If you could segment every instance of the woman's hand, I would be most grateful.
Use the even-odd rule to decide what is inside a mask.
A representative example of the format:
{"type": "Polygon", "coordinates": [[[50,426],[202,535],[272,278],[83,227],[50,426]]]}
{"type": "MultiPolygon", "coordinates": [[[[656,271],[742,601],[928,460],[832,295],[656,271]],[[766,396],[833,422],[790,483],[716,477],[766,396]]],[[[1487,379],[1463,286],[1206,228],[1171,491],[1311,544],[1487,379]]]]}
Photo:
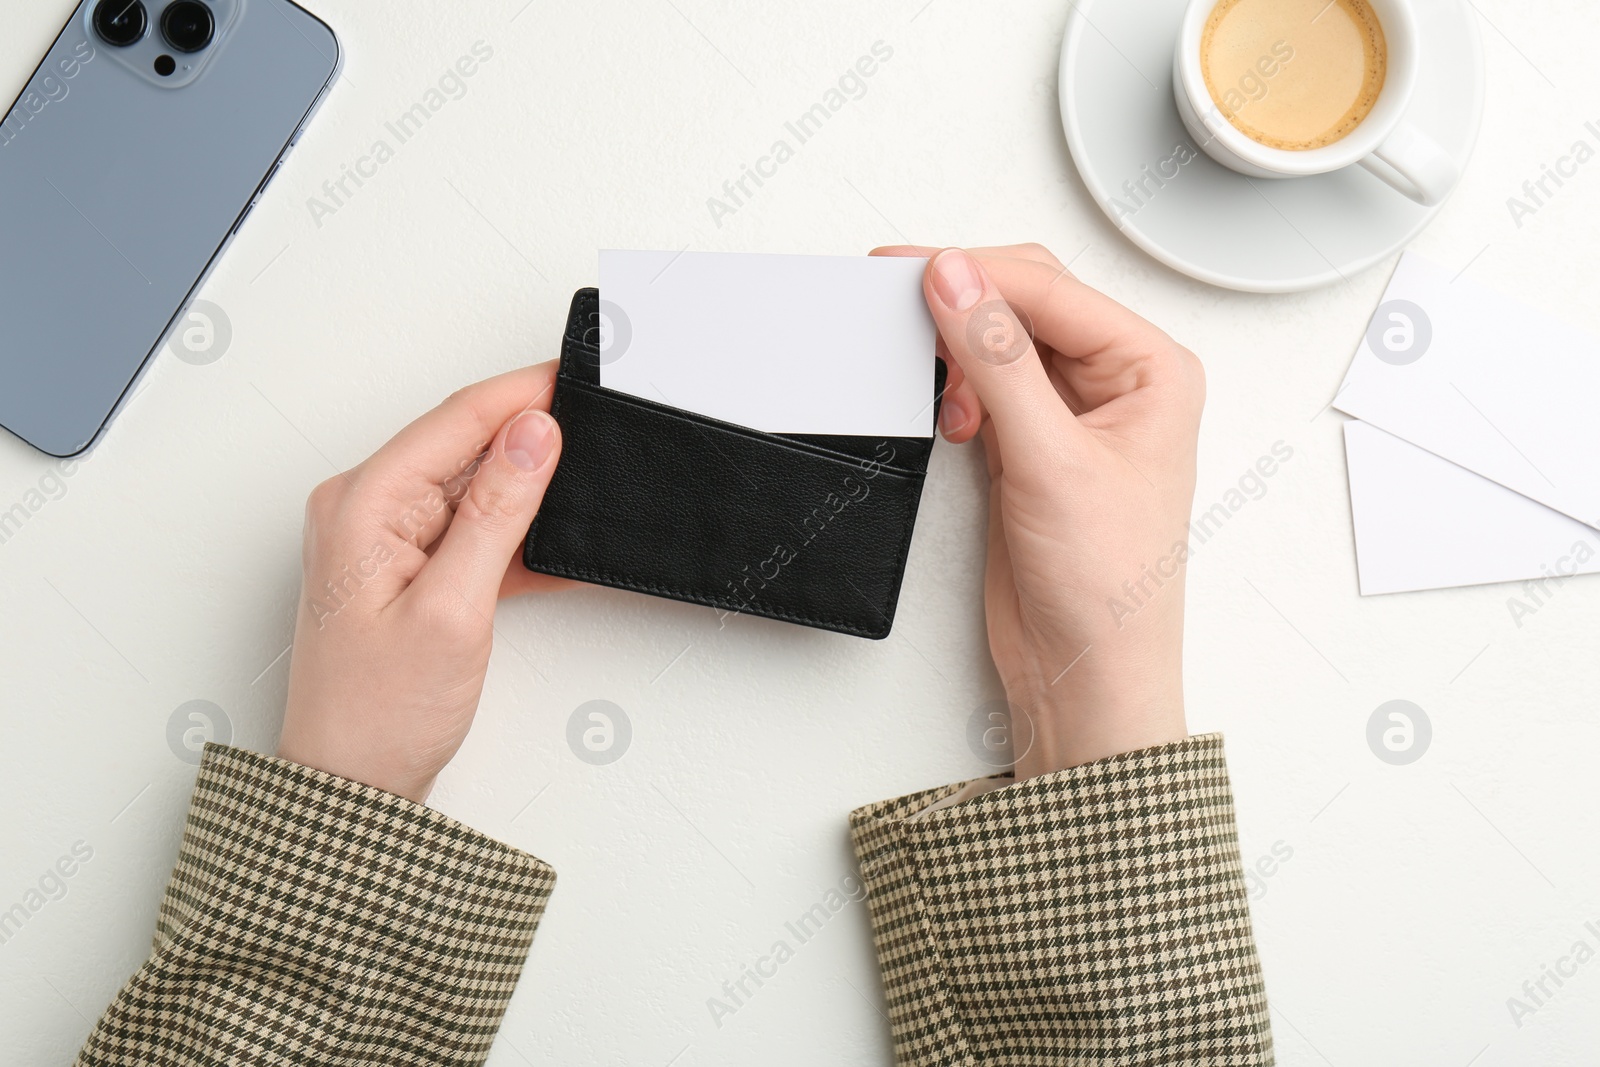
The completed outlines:
{"type": "Polygon", "coordinates": [[[986,604],[991,650],[1011,704],[1027,716],[1013,726],[1019,780],[1186,737],[1182,687],[1184,583],[1205,375],[1197,358],[1144,319],[1075,279],[1052,254],[1037,245],[973,251],[908,248],[879,249],[875,254],[931,257],[924,292],[937,324],[950,376],[941,414],[942,433],[957,444],[982,436],[991,478],[986,604]]]}
{"type": "Polygon", "coordinates": [[[518,554],[557,464],[561,445],[558,427],[548,413],[555,379],[555,363],[504,374],[459,392],[402,431],[367,462],[318,486],[308,501],[303,554],[304,580],[293,649],[288,702],[278,754],[286,759],[422,802],[466,736],[477,707],[490,655],[497,598],[566,584],[525,571],[518,554]]]}

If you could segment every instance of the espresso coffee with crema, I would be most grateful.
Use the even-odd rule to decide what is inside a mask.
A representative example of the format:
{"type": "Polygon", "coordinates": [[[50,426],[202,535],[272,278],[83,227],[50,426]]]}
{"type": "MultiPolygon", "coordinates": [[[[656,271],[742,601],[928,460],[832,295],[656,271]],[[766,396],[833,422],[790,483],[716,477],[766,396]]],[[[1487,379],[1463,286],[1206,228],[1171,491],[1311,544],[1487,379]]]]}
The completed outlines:
{"type": "Polygon", "coordinates": [[[1387,72],[1387,49],[1382,25],[1368,0],[1220,0],[1204,27],[1201,46],[1202,72],[1212,99],[1233,126],[1258,143],[1275,149],[1306,151],[1329,146],[1351,133],[1368,117],[1381,95],[1387,72]]]}

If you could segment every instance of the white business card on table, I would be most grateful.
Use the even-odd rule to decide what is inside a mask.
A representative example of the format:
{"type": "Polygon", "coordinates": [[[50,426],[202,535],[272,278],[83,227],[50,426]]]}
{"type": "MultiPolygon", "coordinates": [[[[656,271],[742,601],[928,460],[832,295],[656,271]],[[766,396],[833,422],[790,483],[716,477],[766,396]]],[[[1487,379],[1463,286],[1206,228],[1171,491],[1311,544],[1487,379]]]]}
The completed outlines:
{"type": "Polygon", "coordinates": [[[1344,425],[1361,594],[1366,596],[1526,580],[1558,584],[1573,575],[1600,573],[1600,532],[1365,422],[1354,421],[1344,425]]]}
{"type": "Polygon", "coordinates": [[[1333,405],[1338,409],[1581,522],[1600,525],[1600,471],[1593,409],[1600,392],[1600,343],[1568,325],[1450,273],[1411,252],[1402,259],[1333,405]]]}
{"type": "Polygon", "coordinates": [[[606,250],[600,253],[600,292],[603,329],[600,374],[604,387],[768,433],[917,437],[933,436],[936,331],[923,296],[924,259],[606,250]]]}

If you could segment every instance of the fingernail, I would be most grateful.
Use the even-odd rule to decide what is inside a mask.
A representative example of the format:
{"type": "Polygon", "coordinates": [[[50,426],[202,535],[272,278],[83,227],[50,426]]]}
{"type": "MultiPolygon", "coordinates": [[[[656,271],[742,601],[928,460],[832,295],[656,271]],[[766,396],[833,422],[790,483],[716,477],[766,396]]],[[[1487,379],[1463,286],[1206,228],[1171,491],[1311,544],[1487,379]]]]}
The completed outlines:
{"type": "Polygon", "coordinates": [[[940,420],[943,430],[947,435],[959,432],[968,420],[968,413],[960,403],[950,398],[946,398],[941,404],[940,420]]]}
{"type": "Polygon", "coordinates": [[[554,421],[546,412],[535,410],[520,414],[511,424],[506,434],[505,458],[521,470],[532,472],[540,469],[550,457],[556,438],[554,421]]]}
{"type": "Polygon", "coordinates": [[[983,293],[984,284],[976,263],[965,251],[958,249],[948,249],[937,256],[933,264],[933,287],[941,302],[951,310],[959,312],[968,310],[978,303],[983,293]]]}

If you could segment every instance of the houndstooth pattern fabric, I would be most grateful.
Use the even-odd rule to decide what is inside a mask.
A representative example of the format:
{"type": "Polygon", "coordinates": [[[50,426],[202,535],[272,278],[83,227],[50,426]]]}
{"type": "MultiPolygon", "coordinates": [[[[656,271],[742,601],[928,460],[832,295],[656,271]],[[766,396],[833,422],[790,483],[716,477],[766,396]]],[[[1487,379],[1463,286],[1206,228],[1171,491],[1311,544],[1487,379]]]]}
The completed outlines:
{"type": "Polygon", "coordinates": [[[267,1064],[322,1065],[479,1065],[487,1058],[556,878],[551,867],[408,800],[288,762],[212,744],[206,748],[175,870],[162,903],[152,954],[100,1019],[76,1061],[81,1067],[267,1064]]]}
{"type": "MultiPolygon", "coordinates": [[[[1058,1065],[1267,1065],[1273,1062],[1265,992],[1251,933],[1221,738],[1213,734],[1010,786],[933,811],[929,807],[962,794],[960,783],[860,809],[851,818],[902,1067],[1054,1067],[1058,1065]]],[[[162,904],[151,956],[103,1015],[77,1060],[80,1067],[115,1065],[477,1065],[486,1059],[556,878],[550,867],[417,804],[285,761],[214,745],[205,752],[177,865],[162,904]]]]}
{"type": "Polygon", "coordinates": [[[1065,1065],[1254,1067],[1274,1063],[1265,989],[1252,934],[1222,739],[1210,734],[1012,785],[935,811],[929,806],[958,795],[958,784],[862,808],[852,815],[853,839],[864,878],[899,1063],[904,1067],[1043,1067],[1065,1065]]]}

